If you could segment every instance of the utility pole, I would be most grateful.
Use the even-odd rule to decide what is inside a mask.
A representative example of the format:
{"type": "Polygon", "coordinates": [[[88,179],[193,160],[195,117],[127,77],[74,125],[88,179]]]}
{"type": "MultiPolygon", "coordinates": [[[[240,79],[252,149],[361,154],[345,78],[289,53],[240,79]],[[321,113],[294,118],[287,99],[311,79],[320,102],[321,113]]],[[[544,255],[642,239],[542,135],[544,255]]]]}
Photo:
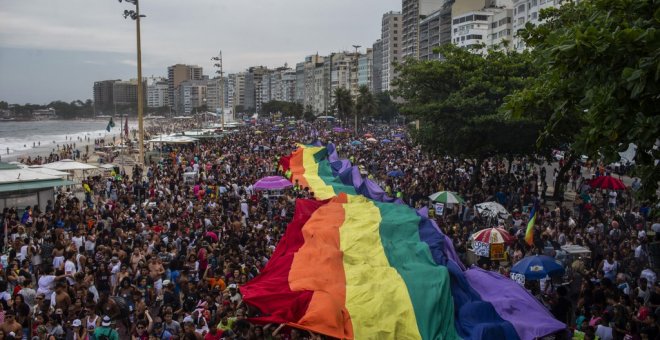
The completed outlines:
{"type": "MultiPolygon", "coordinates": [[[[139,163],[142,167],[144,164],[144,137],[143,114],[143,103],[144,99],[142,74],[141,51],[140,17],[147,17],[139,13],[139,0],[124,0],[127,2],[135,5],[135,10],[125,10],[123,14],[124,18],[130,18],[136,22],[136,33],[137,55],[137,80],[138,128],[139,136],[138,140],[139,148],[139,163]]],[[[118,1],[122,3],[122,0],[118,1]]]]}
{"type": "MultiPolygon", "coordinates": [[[[355,63],[356,79],[357,77],[357,73],[359,58],[358,49],[362,46],[360,45],[352,45],[355,49],[355,63]]],[[[357,108],[355,104],[354,107],[354,122],[355,136],[357,137],[358,135],[357,108]]],[[[349,80],[350,78],[349,85],[349,93],[353,92],[351,91],[353,87],[352,73],[349,67],[349,80]]],[[[357,101],[356,99],[356,103],[357,105],[357,101]]],[[[357,78],[356,81],[357,83],[357,78]]],[[[357,95],[356,98],[357,100],[357,95]]]]}
{"type": "Polygon", "coordinates": [[[219,51],[218,56],[212,58],[212,60],[217,62],[213,65],[219,69],[215,72],[220,75],[220,104],[221,124],[221,128],[223,132],[225,128],[224,105],[224,74],[223,70],[222,51],[219,51]]]}

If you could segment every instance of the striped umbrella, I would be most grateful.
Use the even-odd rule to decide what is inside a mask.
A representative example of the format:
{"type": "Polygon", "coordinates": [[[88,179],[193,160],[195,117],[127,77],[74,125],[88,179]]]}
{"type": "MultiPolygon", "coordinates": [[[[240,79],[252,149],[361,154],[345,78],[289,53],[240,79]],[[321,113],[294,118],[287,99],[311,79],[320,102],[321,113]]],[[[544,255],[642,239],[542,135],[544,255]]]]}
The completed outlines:
{"type": "Polygon", "coordinates": [[[457,194],[458,193],[447,191],[440,191],[429,196],[429,200],[430,199],[435,202],[444,203],[446,204],[449,203],[461,204],[464,203],[464,199],[457,194]]]}
{"type": "Polygon", "coordinates": [[[472,240],[490,244],[500,244],[509,243],[515,240],[511,235],[511,234],[501,227],[494,227],[481,230],[475,233],[471,236],[472,240]]]}

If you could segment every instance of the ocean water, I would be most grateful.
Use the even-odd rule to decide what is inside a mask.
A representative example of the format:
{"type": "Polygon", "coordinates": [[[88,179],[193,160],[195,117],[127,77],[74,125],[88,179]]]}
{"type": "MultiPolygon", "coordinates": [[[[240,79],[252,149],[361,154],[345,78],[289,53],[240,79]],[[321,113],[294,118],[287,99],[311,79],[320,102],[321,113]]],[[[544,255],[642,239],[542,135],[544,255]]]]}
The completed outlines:
{"type": "MultiPolygon", "coordinates": [[[[84,140],[88,137],[93,145],[94,139],[105,138],[105,139],[120,135],[122,131],[122,123],[115,121],[115,126],[109,133],[106,129],[108,120],[82,120],[78,121],[62,120],[48,120],[46,121],[0,121],[0,154],[2,161],[14,160],[19,157],[40,154],[47,154],[59,145],[76,143],[76,147],[82,151],[85,144],[90,144],[84,140]]],[[[137,121],[129,122],[129,129],[134,129],[137,125],[137,121]]]]}

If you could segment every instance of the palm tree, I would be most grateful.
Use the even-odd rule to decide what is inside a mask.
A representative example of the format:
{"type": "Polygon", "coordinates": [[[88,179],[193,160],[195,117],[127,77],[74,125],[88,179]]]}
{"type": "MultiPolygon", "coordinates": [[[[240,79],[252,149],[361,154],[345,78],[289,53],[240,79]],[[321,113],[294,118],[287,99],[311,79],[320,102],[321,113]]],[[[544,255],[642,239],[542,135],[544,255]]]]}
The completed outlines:
{"type": "Polygon", "coordinates": [[[353,108],[353,100],[350,93],[348,89],[339,87],[334,90],[334,104],[333,106],[336,110],[339,117],[346,119],[351,112],[353,108]]]}
{"type": "Polygon", "coordinates": [[[375,116],[377,109],[377,104],[375,99],[373,95],[367,86],[363,85],[358,88],[358,95],[356,100],[355,121],[355,129],[357,134],[358,121],[362,121],[366,117],[375,116]]]}

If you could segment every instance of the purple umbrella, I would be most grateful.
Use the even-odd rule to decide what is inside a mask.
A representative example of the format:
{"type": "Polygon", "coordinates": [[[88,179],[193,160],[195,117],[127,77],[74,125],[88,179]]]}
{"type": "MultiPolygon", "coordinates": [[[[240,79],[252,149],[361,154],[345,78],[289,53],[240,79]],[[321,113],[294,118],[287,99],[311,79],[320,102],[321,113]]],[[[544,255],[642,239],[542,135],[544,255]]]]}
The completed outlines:
{"type": "Polygon", "coordinates": [[[336,132],[340,133],[345,131],[344,128],[340,127],[335,127],[331,130],[334,132],[336,132]]]}
{"type": "Polygon", "coordinates": [[[269,176],[261,179],[256,182],[254,186],[254,190],[281,190],[292,186],[292,183],[283,177],[279,176],[269,176]]]}

